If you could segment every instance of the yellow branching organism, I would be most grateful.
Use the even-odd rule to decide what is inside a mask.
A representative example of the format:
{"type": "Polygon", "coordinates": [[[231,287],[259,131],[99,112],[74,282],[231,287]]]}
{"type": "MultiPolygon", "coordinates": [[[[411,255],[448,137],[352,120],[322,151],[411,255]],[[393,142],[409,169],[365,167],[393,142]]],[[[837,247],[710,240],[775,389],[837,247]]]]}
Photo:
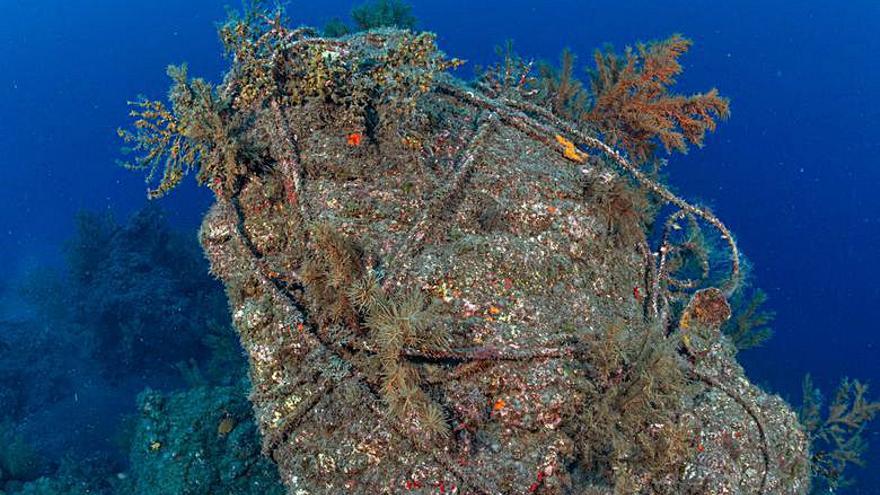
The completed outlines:
{"type": "Polygon", "coordinates": [[[118,133],[126,143],[131,144],[131,150],[140,154],[133,163],[122,164],[129,169],[146,170],[148,183],[153,182],[157,172],[162,168],[162,177],[156,186],[148,191],[149,198],[161,197],[175,187],[191,170],[199,170],[198,179],[202,185],[221,178],[233,178],[237,175],[228,173],[236,170],[240,173],[237,157],[240,142],[232,136],[229,124],[223,114],[223,106],[215,94],[212,85],[200,78],[189,80],[186,65],[178,66],[169,66],[168,74],[174,81],[168,97],[172,105],[170,109],[161,101],[142,99],[130,104],[136,108],[130,113],[135,119],[133,130],[119,129],[118,133]]]}

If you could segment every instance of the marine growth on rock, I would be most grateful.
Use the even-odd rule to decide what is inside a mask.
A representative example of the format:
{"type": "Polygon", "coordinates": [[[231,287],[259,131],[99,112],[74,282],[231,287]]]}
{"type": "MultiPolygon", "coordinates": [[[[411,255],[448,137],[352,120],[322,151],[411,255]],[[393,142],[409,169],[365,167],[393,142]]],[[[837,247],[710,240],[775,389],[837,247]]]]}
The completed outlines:
{"type": "Polygon", "coordinates": [[[687,493],[802,494],[809,490],[808,441],[796,417],[781,398],[767,394],[747,380],[721,327],[731,315],[727,299],[740,282],[740,255],[731,233],[715,215],[672,194],[641,164],[657,143],[679,150],[687,139],[698,144],[728,107],[713,90],[700,101],[662,99],[686,44],[679,38],[613,59],[608,55],[594,85],[603,88],[592,118],[580,120],[558,113],[523,66],[508,61],[472,84],[457,79],[448,72],[462,63],[438,51],[433,34],[387,28],[327,39],[310,30],[289,28],[281,15],[255,12],[231,19],[220,31],[233,63],[221,84],[213,86],[175,69],[170,105],[140,101],[134,130],[121,132],[145,153],[134,165],[164,173],[152,196],[164,194],[190,169],[217,195],[201,227],[201,241],[215,275],[224,282],[237,330],[250,361],[251,398],[266,455],[273,459],[290,494],[388,493],[537,494],[687,493]],[[653,120],[665,133],[626,135],[641,124],[610,112],[614,93],[642,111],[661,106],[690,113],[681,130],[653,120]],[[618,85],[653,69],[667,75],[634,93],[618,85]],[[699,236],[712,237],[724,252],[706,253],[699,236]],[[649,225],[659,226],[659,239],[646,234],[649,225]]]}

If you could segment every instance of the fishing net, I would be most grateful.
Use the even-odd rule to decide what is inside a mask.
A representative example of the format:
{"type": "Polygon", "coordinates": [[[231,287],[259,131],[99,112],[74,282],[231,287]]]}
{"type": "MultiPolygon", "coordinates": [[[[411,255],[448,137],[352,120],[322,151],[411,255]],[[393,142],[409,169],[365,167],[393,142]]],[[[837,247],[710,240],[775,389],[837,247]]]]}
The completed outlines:
{"type": "Polygon", "coordinates": [[[748,382],[719,326],[731,315],[726,299],[739,277],[739,255],[730,233],[714,216],[679,199],[593,135],[528,102],[461,83],[444,71],[458,63],[437,53],[431,36],[387,29],[332,40],[270,26],[238,47],[233,68],[216,94],[233,104],[216,111],[231,125],[200,152],[220,165],[202,165],[202,179],[218,193],[201,229],[201,241],[214,272],[226,286],[234,322],[250,360],[251,395],[265,453],[275,461],[290,494],[388,493],[549,494],[662,493],[807,493],[809,476],[807,440],[789,406],[748,382]],[[714,236],[725,250],[724,262],[709,269],[710,256],[690,256],[699,268],[691,278],[681,274],[696,231],[714,236]],[[647,237],[638,202],[647,199],[674,210],[655,243],[647,237]],[[231,136],[238,142],[232,155],[220,148],[231,136]]]}

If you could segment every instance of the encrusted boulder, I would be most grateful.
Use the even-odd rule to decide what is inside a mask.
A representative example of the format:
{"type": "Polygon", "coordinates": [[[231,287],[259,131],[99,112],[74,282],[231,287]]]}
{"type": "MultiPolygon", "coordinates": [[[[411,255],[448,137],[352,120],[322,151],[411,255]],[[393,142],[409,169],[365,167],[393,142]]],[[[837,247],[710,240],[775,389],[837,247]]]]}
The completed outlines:
{"type": "Polygon", "coordinates": [[[291,98],[260,85],[246,86],[254,66],[236,67],[218,92],[231,100],[235,92],[263,102],[249,108],[253,161],[236,165],[232,180],[208,180],[218,197],[204,221],[200,237],[215,274],[225,283],[235,323],[250,359],[251,397],[266,454],[276,462],[290,494],[387,493],[547,494],[622,493],[733,493],[800,494],[809,491],[808,440],[787,404],[748,382],[718,328],[730,314],[725,298],[738,275],[738,254],[729,232],[715,217],[678,199],[601,141],[524,102],[487,95],[440,72],[450,64],[406,31],[376,31],[335,40],[304,36],[278,48],[280,56],[306,57],[322,69],[283,76],[302,80],[282,86],[307,92],[309,77],[321,77],[327,92],[291,98]],[[730,279],[698,293],[699,282],[674,278],[688,250],[675,243],[675,234],[687,220],[717,234],[729,247],[730,279]],[[650,246],[640,206],[649,199],[676,207],[659,246],[650,246]]]}

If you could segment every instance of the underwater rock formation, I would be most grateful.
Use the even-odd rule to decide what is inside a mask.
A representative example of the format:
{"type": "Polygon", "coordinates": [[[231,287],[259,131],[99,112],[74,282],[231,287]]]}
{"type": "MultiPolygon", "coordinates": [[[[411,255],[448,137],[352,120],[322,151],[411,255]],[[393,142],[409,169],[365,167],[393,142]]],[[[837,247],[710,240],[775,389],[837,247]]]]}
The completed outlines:
{"type": "Polygon", "coordinates": [[[592,134],[521,98],[488,94],[443,72],[459,64],[437,52],[432,35],[380,29],[339,39],[319,38],[311,30],[287,30],[278,18],[234,20],[220,31],[235,62],[222,85],[215,88],[176,70],[171,109],[141,101],[139,135],[122,133],[147,153],[136,167],[165,170],[154,195],[162,195],[192,169],[218,198],[203,222],[200,239],[215,274],[225,283],[234,321],[250,361],[251,397],[265,453],[275,461],[289,494],[388,493],[541,494],[686,493],[801,494],[809,490],[808,441],[795,415],[780,398],[766,394],[746,379],[720,326],[731,316],[726,299],[739,282],[739,254],[730,232],[712,213],[682,201],[592,134]],[[725,280],[710,276],[707,258],[679,238],[698,229],[713,232],[728,249],[725,280]],[[677,209],[665,220],[661,244],[653,249],[634,203],[648,197],[677,209]],[[695,260],[704,277],[685,277],[695,260]]]}
{"type": "Polygon", "coordinates": [[[222,493],[229,495],[281,495],[283,490],[272,463],[259,455],[259,436],[253,421],[243,388],[238,386],[196,388],[167,394],[146,390],[138,397],[139,415],[131,442],[129,487],[119,487],[116,493],[206,495],[222,493]]]}

